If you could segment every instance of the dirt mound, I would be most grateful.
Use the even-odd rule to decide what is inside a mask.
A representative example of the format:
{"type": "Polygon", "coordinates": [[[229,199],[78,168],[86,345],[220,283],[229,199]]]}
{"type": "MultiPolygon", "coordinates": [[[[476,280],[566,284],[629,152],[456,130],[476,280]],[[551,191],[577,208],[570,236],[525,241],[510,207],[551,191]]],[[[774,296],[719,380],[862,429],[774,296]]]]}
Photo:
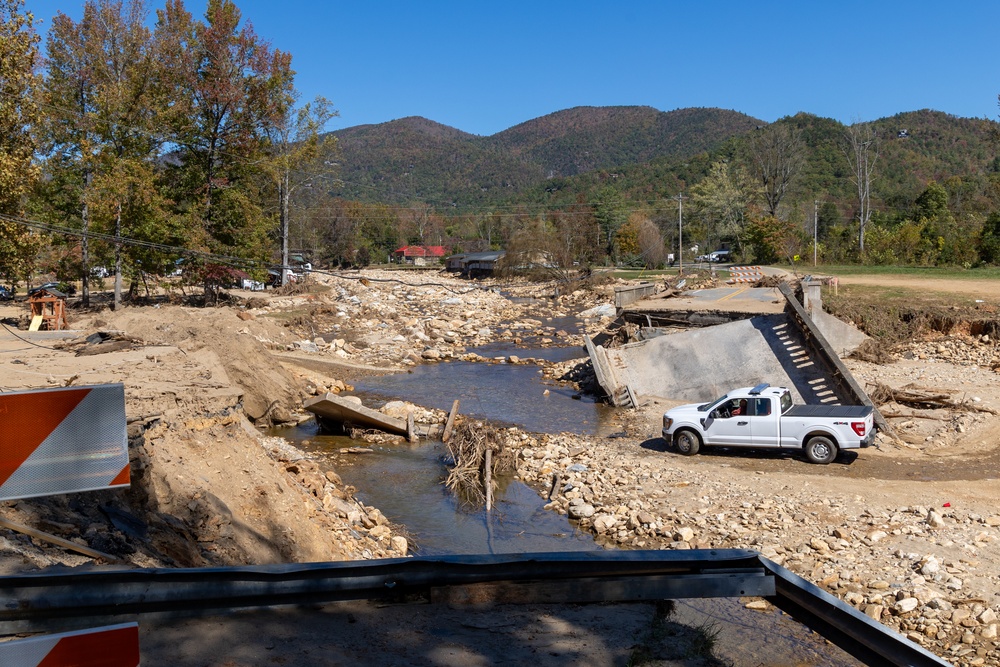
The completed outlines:
{"type": "Polygon", "coordinates": [[[171,308],[167,317],[159,307],[148,307],[104,313],[89,323],[91,327],[122,331],[127,336],[143,340],[147,344],[176,346],[186,354],[207,350],[215,353],[222,364],[229,381],[243,391],[242,403],[246,415],[255,422],[264,420],[277,421],[301,404],[302,396],[297,380],[272,357],[270,350],[285,345],[281,340],[291,338],[285,329],[268,318],[258,318],[248,312],[227,308],[171,308]]]}

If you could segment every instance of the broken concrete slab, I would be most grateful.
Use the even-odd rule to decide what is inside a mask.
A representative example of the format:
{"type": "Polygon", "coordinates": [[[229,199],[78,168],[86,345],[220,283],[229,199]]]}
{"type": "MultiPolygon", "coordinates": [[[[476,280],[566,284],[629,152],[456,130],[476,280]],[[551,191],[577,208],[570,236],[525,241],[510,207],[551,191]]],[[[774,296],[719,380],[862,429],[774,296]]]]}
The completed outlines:
{"type": "Polygon", "coordinates": [[[638,396],[657,396],[688,401],[700,401],[721,395],[733,387],[755,385],[762,382],[788,387],[797,401],[804,403],[832,402],[843,399],[825,379],[829,370],[814,360],[785,315],[766,315],[709,327],[681,331],[610,349],[590,343],[588,347],[598,380],[612,398],[619,397],[615,404],[627,405],[626,389],[638,396]]]}
{"type": "Polygon", "coordinates": [[[304,409],[314,414],[324,428],[336,430],[350,426],[367,429],[373,429],[410,438],[415,436],[434,437],[441,434],[443,426],[435,424],[413,424],[411,414],[405,419],[390,416],[364,406],[359,398],[352,396],[340,396],[336,394],[327,393],[308,400],[303,404],[304,409]]]}
{"type": "Polygon", "coordinates": [[[304,409],[314,414],[320,420],[328,424],[350,424],[364,428],[373,428],[397,435],[407,436],[407,425],[405,420],[391,417],[375,410],[364,407],[359,399],[327,393],[308,400],[303,405],[304,409]]]}

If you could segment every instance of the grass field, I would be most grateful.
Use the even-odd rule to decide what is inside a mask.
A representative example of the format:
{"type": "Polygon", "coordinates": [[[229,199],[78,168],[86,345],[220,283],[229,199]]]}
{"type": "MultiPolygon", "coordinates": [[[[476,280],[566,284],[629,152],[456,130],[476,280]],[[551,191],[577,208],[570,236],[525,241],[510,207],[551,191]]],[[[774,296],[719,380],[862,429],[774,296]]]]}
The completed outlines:
{"type": "Polygon", "coordinates": [[[904,276],[943,279],[987,280],[1000,279],[1000,267],[987,267],[971,269],[965,269],[961,267],[920,267],[886,266],[834,265],[820,265],[816,267],[798,265],[789,269],[801,273],[811,273],[819,275],[847,276],[852,275],[889,276],[904,276]]]}

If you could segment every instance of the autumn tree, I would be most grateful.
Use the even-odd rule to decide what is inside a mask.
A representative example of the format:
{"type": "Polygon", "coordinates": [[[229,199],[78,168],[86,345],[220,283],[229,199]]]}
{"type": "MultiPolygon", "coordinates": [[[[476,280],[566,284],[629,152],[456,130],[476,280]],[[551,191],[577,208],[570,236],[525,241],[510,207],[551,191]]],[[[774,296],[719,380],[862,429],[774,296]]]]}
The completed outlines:
{"type": "Polygon", "coordinates": [[[795,256],[801,253],[807,242],[804,232],[800,227],[787,221],[774,217],[769,216],[751,221],[747,229],[748,244],[754,255],[755,263],[765,264],[783,260],[789,264],[793,264],[795,256]]]}
{"type": "MultiPolygon", "coordinates": [[[[272,159],[267,170],[276,183],[279,208],[279,236],[281,244],[281,266],[287,268],[289,264],[290,203],[293,193],[303,187],[321,188],[325,180],[329,177],[333,163],[325,159],[336,147],[336,138],[332,135],[321,135],[322,130],[331,119],[339,115],[330,101],[321,96],[295,110],[289,107],[285,115],[267,129],[272,159]]],[[[294,100],[295,92],[284,90],[280,94],[287,94],[294,100]]],[[[287,272],[282,270],[282,285],[287,282],[287,272]]]]}
{"type": "Polygon", "coordinates": [[[665,262],[667,253],[663,237],[656,225],[644,214],[635,212],[630,215],[628,220],[619,230],[616,241],[622,262],[631,266],[641,266],[647,268],[654,268],[661,265],[665,262]]]}
{"type": "Polygon", "coordinates": [[[348,266],[362,266],[381,261],[401,243],[398,234],[399,220],[393,209],[383,204],[374,204],[333,199],[311,211],[313,223],[320,232],[320,239],[323,249],[322,261],[335,265],[348,266]]]}
{"type": "MultiPolygon", "coordinates": [[[[38,171],[32,160],[36,145],[31,129],[39,120],[39,111],[35,96],[38,83],[37,67],[39,38],[34,28],[33,14],[23,10],[23,0],[0,0],[0,213],[4,216],[19,216],[23,214],[25,199],[38,176],[38,171]]],[[[39,243],[38,238],[23,227],[8,219],[0,218],[0,276],[9,281],[29,278],[39,243]]]]}

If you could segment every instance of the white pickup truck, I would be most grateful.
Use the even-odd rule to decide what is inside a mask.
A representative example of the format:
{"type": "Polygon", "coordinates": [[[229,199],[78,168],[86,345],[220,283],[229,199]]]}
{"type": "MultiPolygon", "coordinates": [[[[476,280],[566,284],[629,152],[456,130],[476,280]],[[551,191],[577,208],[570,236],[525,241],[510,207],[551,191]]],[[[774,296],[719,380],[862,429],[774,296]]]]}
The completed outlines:
{"type": "Polygon", "coordinates": [[[680,453],[688,455],[696,454],[702,446],[715,445],[730,447],[774,448],[802,450],[810,462],[825,464],[832,462],[840,450],[871,446],[874,438],[873,417],[874,410],[872,406],[808,405],[794,405],[789,391],[783,387],[772,387],[765,383],[752,387],[736,389],[709,403],[681,405],[668,411],[663,415],[662,435],[668,443],[672,442],[680,453]]]}

